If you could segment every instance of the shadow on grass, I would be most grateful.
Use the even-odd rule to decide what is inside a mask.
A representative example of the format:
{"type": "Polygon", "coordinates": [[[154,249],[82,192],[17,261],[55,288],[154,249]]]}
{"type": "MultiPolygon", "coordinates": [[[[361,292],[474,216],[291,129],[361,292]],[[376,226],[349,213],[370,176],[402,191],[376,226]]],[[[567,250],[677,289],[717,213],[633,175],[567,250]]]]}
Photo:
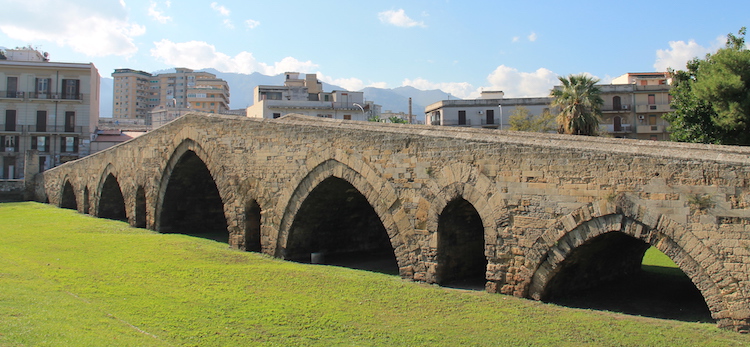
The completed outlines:
{"type": "Polygon", "coordinates": [[[677,320],[689,322],[704,322],[715,323],[702,295],[687,276],[680,269],[667,267],[643,265],[640,273],[565,297],[556,299],[551,302],[562,306],[609,311],[656,318],[677,320]]]}
{"type": "MultiPolygon", "coordinates": [[[[371,252],[367,253],[359,252],[355,252],[331,254],[324,254],[322,265],[329,265],[380,273],[390,275],[399,276],[399,271],[397,263],[392,251],[386,251],[384,252],[371,252]]],[[[310,259],[298,260],[298,262],[310,263],[310,259]]]]}

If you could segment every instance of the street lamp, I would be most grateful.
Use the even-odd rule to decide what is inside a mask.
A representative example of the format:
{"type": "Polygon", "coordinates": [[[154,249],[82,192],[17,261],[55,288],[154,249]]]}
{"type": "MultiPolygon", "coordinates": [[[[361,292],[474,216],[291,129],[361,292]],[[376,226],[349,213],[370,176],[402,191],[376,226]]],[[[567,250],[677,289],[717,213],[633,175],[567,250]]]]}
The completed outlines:
{"type": "Polygon", "coordinates": [[[361,105],[357,103],[353,103],[353,105],[358,107],[362,110],[363,116],[365,119],[363,120],[367,120],[366,116],[365,118],[365,113],[364,109],[361,105]]]}
{"type": "Polygon", "coordinates": [[[500,110],[500,130],[503,130],[503,114],[502,105],[498,105],[498,106],[500,110]]]}

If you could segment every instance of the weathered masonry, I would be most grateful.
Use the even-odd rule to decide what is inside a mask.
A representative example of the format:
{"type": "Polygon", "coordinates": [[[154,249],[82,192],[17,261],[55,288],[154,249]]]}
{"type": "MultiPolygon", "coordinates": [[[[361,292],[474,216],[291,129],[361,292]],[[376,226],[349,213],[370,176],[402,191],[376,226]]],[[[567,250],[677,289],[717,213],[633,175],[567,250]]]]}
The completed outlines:
{"type": "Polygon", "coordinates": [[[715,320],[724,327],[748,331],[750,322],[750,148],[567,136],[326,120],[293,116],[272,120],[189,115],[126,143],[37,175],[35,199],[101,217],[127,220],[133,225],[161,231],[200,234],[227,242],[233,247],[289,259],[310,258],[310,253],[323,252],[327,255],[386,255],[403,278],[441,284],[471,276],[485,282],[488,291],[541,300],[559,290],[573,290],[637,267],[646,248],[652,244],[676,262],[702,294],[715,320]]]}

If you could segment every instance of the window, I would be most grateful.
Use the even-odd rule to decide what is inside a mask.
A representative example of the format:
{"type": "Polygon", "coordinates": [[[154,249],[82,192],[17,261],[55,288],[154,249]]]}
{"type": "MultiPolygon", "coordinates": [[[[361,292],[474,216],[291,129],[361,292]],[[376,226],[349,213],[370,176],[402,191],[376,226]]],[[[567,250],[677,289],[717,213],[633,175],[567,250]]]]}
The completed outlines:
{"type": "Polygon", "coordinates": [[[655,94],[648,94],[648,104],[651,105],[655,104],[655,94]]]}
{"type": "Polygon", "coordinates": [[[621,101],[621,97],[619,96],[614,96],[612,100],[613,102],[613,110],[621,110],[622,108],[621,101]]]}
{"type": "Polygon", "coordinates": [[[61,152],[77,152],[78,150],[78,145],[77,138],[75,137],[61,137],[61,152]]]}
{"type": "Polygon", "coordinates": [[[458,125],[465,125],[466,123],[466,112],[465,110],[461,110],[459,111],[458,112],[458,125]]]}
{"type": "Polygon", "coordinates": [[[50,79],[48,78],[36,78],[36,87],[37,85],[36,92],[36,97],[39,98],[46,98],[50,91],[50,79]]]}
{"type": "Polygon", "coordinates": [[[6,110],[5,121],[5,131],[16,131],[16,110],[6,110]]]}
{"type": "Polygon", "coordinates": [[[38,111],[37,110],[36,131],[39,132],[45,132],[47,131],[46,126],[47,128],[47,112],[42,110],[38,111]]]}
{"type": "Polygon", "coordinates": [[[7,93],[6,97],[11,98],[15,98],[19,97],[19,93],[17,91],[17,84],[18,78],[16,77],[7,77],[7,93]]]}
{"type": "Polygon", "coordinates": [[[273,117],[274,119],[282,117],[281,116],[281,114],[279,113],[273,113],[273,117]]]}
{"type": "Polygon", "coordinates": [[[5,152],[18,152],[19,150],[18,146],[19,142],[19,137],[17,136],[0,136],[0,151],[5,152]]]}
{"type": "Polygon", "coordinates": [[[75,112],[73,111],[66,111],[65,114],[65,127],[64,131],[67,132],[74,132],[75,130],[75,112]]]}
{"type": "Polygon", "coordinates": [[[486,124],[490,125],[491,124],[495,124],[494,115],[494,110],[486,110],[486,124]]]}
{"type": "Polygon", "coordinates": [[[80,80],[74,79],[62,79],[63,87],[62,99],[78,100],[82,99],[79,97],[80,90],[80,80]]]}
{"type": "Polygon", "coordinates": [[[45,152],[49,151],[48,144],[49,146],[50,141],[50,137],[38,136],[32,136],[31,139],[31,149],[35,149],[41,152],[45,152]]]}
{"type": "Polygon", "coordinates": [[[343,119],[347,120],[351,120],[351,115],[345,115],[344,114],[343,119]]]}

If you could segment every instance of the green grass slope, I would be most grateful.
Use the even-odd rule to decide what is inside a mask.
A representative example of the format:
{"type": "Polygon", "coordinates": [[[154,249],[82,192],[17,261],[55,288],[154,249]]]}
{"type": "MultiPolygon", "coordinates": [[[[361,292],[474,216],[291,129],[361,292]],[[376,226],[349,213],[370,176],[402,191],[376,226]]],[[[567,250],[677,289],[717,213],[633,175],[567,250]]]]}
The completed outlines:
{"type": "Polygon", "coordinates": [[[750,336],[720,330],[709,324],[685,323],[566,308],[495,294],[451,290],[402,280],[398,277],[334,267],[299,264],[229,249],[226,244],[180,235],[167,235],[130,227],[124,223],[93,218],[71,211],[35,203],[0,203],[0,346],[338,346],[584,346],[749,346],[750,336]]]}

